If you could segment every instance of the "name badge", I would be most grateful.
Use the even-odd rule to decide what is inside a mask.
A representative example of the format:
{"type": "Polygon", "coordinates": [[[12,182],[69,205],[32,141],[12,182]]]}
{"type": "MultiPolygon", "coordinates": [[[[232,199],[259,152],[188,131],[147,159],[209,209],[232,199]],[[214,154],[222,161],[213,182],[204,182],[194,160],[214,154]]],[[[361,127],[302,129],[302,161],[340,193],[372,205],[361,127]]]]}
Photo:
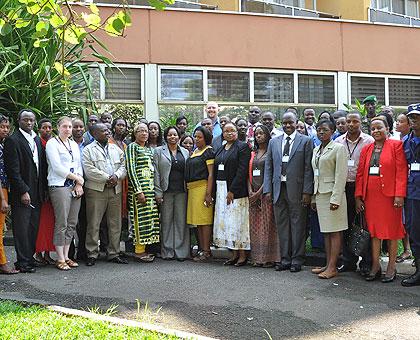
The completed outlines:
{"type": "Polygon", "coordinates": [[[414,163],[410,164],[410,170],[413,171],[420,171],[420,163],[414,163]]]}
{"type": "Polygon", "coordinates": [[[224,164],[219,164],[218,167],[219,172],[220,171],[224,171],[224,164]]]}
{"type": "Polygon", "coordinates": [[[355,160],[349,159],[348,162],[348,167],[354,167],[355,165],[355,160]]]}
{"type": "Polygon", "coordinates": [[[319,169],[314,169],[314,176],[319,176],[319,169]]]}
{"type": "Polygon", "coordinates": [[[283,156],[282,158],[282,162],[285,163],[287,163],[289,160],[289,156],[283,156]]]}
{"type": "Polygon", "coordinates": [[[285,175],[281,175],[281,180],[282,182],[286,182],[287,180],[286,176],[285,175]]]}
{"type": "Polygon", "coordinates": [[[370,166],[369,174],[372,175],[378,175],[379,173],[379,167],[372,166],[371,168],[370,166]]]}
{"type": "Polygon", "coordinates": [[[255,177],[259,177],[261,176],[261,172],[260,169],[254,169],[252,173],[253,176],[255,177]]]}

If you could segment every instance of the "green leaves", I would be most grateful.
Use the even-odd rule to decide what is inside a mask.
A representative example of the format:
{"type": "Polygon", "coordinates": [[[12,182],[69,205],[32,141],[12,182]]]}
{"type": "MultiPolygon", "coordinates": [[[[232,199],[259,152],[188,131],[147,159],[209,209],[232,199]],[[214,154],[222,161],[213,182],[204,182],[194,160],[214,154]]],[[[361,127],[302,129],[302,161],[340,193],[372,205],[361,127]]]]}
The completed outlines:
{"type": "Polygon", "coordinates": [[[149,0],[149,3],[150,5],[158,10],[164,10],[167,5],[174,4],[175,2],[175,0],[149,0]]]}
{"type": "Polygon", "coordinates": [[[0,19],[0,35],[4,36],[8,34],[12,31],[12,26],[8,21],[7,23],[4,19],[0,19]]]}

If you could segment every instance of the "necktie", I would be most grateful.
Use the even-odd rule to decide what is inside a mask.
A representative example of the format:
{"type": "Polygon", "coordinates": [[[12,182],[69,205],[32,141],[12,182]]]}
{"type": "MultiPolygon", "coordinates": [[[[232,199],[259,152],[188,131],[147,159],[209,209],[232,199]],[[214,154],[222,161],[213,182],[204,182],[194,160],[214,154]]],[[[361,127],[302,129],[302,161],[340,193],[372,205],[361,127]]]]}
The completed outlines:
{"type": "MultiPolygon", "coordinates": [[[[290,150],[290,142],[291,138],[288,136],[286,139],[286,143],[284,147],[283,156],[289,156],[290,150]]],[[[282,162],[282,169],[281,173],[284,177],[286,174],[287,162],[282,162]]]]}

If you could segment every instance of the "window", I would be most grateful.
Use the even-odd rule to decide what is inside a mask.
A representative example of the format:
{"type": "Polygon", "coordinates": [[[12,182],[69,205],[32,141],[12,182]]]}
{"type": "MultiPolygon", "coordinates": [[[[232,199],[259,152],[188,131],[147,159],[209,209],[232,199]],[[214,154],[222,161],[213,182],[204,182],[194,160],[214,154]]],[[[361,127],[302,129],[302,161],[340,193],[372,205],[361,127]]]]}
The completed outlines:
{"type": "Polygon", "coordinates": [[[122,67],[118,69],[116,68],[106,68],[105,73],[108,82],[106,84],[105,98],[107,99],[132,100],[141,101],[141,69],[137,68],[126,68],[122,67]]]}
{"type": "Polygon", "coordinates": [[[334,76],[308,75],[298,75],[298,83],[299,103],[326,104],[334,104],[335,102],[334,80],[334,76]]]}
{"type": "Polygon", "coordinates": [[[371,3],[372,8],[379,9],[386,11],[391,11],[391,0],[372,0],[371,3]]]}
{"type": "Polygon", "coordinates": [[[208,99],[215,101],[238,102],[249,102],[249,72],[236,72],[216,71],[212,71],[208,70],[208,99]]]}
{"type": "Polygon", "coordinates": [[[418,0],[371,0],[371,6],[372,8],[381,10],[394,13],[416,17],[418,17],[419,13],[418,0]]]}
{"type": "Polygon", "coordinates": [[[292,6],[296,7],[305,8],[305,0],[274,0],[275,3],[279,3],[280,4],[292,6]]]}
{"type": "Polygon", "coordinates": [[[168,100],[191,101],[203,101],[203,72],[200,71],[161,69],[161,100],[168,100]]]}
{"type": "Polygon", "coordinates": [[[264,102],[287,103],[293,103],[293,74],[281,74],[259,73],[254,73],[254,102],[264,102]]]}
{"type": "Polygon", "coordinates": [[[389,78],[389,104],[395,106],[408,106],[408,105],[419,101],[420,95],[420,79],[403,79],[389,78]]]}
{"type": "Polygon", "coordinates": [[[379,104],[385,104],[385,79],[377,77],[363,77],[351,76],[351,100],[353,104],[356,98],[361,101],[367,96],[372,95],[376,95],[379,104]]]}
{"type": "Polygon", "coordinates": [[[407,9],[406,13],[408,16],[419,17],[419,5],[417,0],[407,0],[407,9]]]}

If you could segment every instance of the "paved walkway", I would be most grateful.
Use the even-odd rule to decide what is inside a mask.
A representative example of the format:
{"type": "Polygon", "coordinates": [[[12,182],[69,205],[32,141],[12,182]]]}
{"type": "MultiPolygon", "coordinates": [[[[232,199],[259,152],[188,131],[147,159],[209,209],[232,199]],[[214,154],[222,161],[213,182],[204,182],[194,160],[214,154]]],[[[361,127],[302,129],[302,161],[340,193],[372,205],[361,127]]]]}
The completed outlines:
{"type": "MultiPolygon", "coordinates": [[[[87,310],[97,305],[106,310],[112,305],[118,305],[117,315],[144,321],[150,321],[169,327],[223,339],[269,339],[268,333],[273,339],[288,338],[341,339],[367,338],[380,339],[418,339],[420,332],[420,287],[405,288],[400,285],[400,279],[390,284],[364,282],[356,273],[346,273],[333,280],[320,280],[305,267],[301,273],[279,272],[269,269],[247,267],[237,268],[222,266],[221,262],[198,264],[189,261],[183,262],[158,260],[150,264],[141,264],[132,262],[128,265],[119,265],[98,261],[94,267],[87,267],[83,264],[78,268],[69,272],[61,272],[53,267],[40,268],[35,274],[24,274],[0,277],[0,298],[23,299],[87,310]],[[140,301],[140,314],[136,301],[140,301]]],[[[6,247],[9,258],[13,261],[12,247],[6,247]]]]}

